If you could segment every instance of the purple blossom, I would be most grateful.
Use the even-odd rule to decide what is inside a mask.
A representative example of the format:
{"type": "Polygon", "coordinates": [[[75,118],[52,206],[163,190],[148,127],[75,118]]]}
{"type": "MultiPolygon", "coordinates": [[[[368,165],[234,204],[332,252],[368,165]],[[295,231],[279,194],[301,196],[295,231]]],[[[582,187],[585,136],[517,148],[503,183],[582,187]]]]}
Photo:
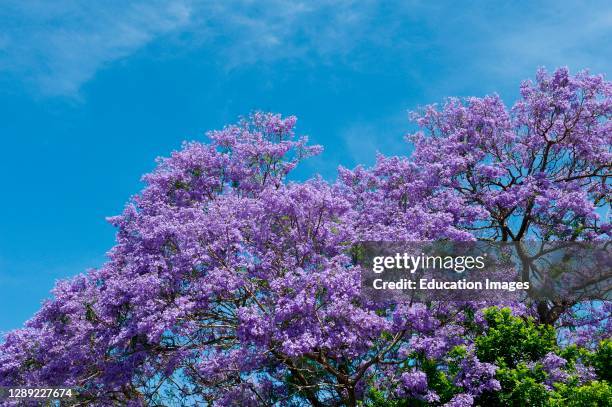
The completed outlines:
{"type": "Polygon", "coordinates": [[[444,407],[470,407],[474,404],[474,400],[471,394],[462,393],[454,396],[453,397],[449,402],[444,404],[444,407]]]}
{"type": "Polygon", "coordinates": [[[455,384],[464,389],[470,394],[474,395],[478,395],[486,391],[496,391],[501,389],[499,381],[495,379],[495,375],[497,368],[494,364],[480,362],[474,352],[473,348],[469,347],[465,358],[463,358],[460,364],[461,369],[455,378],[455,384]]]}
{"type": "Polygon", "coordinates": [[[415,394],[426,393],[428,385],[427,382],[427,377],[425,373],[421,371],[415,371],[411,372],[406,372],[401,375],[401,382],[406,390],[411,393],[415,394]]]}
{"type": "Polygon", "coordinates": [[[543,370],[547,373],[546,384],[551,387],[555,382],[565,382],[570,376],[567,372],[562,369],[567,365],[567,360],[549,351],[541,361],[542,366],[543,370]]]}
{"type": "MultiPolygon", "coordinates": [[[[158,162],[157,170],[142,177],[146,185],[110,223],[117,228],[116,242],[102,268],[57,283],[52,296],[23,328],[8,333],[0,345],[0,386],[77,386],[84,389],[86,403],[141,405],[171,388],[178,397],[200,398],[196,402],[217,405],[330,404],[355,406],[370,381],[389,394],[396,392],[432,403],[440,403],[423,370],[402,368],[420,356],[445,369],[449,351],[459,345],[468,349],[454,380],[464,393],[454,396],[447,406],[470,406],[481,392],[499,390],[495,365],[479,361],[472,350],[473,328],[468,322],[468,309],[478,330],[487,327],[480,311],[490,303],[388,304],[362,297],[360,289],[360,267],[351,263],[350,246],[364,240],[473,240],[481,238],[508,241],[535,238],[585,240],[609,238],[611,226],[599,213],[610,193],[610,184],[602,181],[609,173],[611,135],[612,85],[599,76],[584,72],[571,76],[565,68],[550,74],[539,70],[536,81],[521,84],[521,99],[509,110],[498,96],[448,100],[444,106],[428,106],[412,116],[422,129],[409,137],[415,148],[411,158],[378,156],[373,168],[340,169],[336,184],[317,178],[302,183],[287,182],[287,175],[303,160],[322,151],[295,134],[296,118],[258,112],[234,125],[208,133],[208,142],[192,142],[158,162]]],[[[609,332],[609,303],[506,304],[519,315],[534,315],[539,321],[573,328],[559,333],[569,341],[587,344],[609,332]]],[[[541,362],[552,381],[564,381],[564,360],[549,353],[541,362]]],[[[585,381],[593,372],[583,366],[585,381]]]]}

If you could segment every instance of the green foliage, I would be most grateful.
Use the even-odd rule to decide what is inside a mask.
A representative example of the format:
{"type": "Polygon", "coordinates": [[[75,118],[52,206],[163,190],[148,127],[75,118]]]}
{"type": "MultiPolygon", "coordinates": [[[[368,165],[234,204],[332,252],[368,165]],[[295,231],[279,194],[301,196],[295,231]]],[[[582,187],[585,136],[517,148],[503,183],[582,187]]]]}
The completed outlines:
{"type": "Polygon", "coordinates": [[[556,332],[552,326],[536,324],[532,318],[522,318],[513,316],[510,309],[493,307],[485,310],[484,315],[489,327],[484,335],[477,337],[475,342],[479,359],[484,362],[494,363],[501,367],[515,367],[520,361],[534,361],[540,359],[549,352],[558,350],[556,342],[556,332]]]}
{"type": "Polygon", "coordinates": [[[414,398],[398,399],[390,399],[386,397],[384,393],[378,390],[371,391],[362,406],[369,407],[424,407],[432,405],[425,401],[414,398]]]}
{"type": "MultiPolygon", "coordinates": [[[[542,407],[587,407],[612,406],[612,388],[609,383],[612,372],[612,340],[605,340],[593,351],[573,345],[562,348],[557,345],[555,331],[552,326],[537,323],[531,318],[513,316],[511,310],[493,307],[483,311],[487,326],[484,330],[473,329],[477,334],[474,342],[476,354],[481,362],[493,363],[497,365],[496,379],[500,382],[501,390],[496,392],[486,392],[475,398],[475,406],[542,407]],[[568,361],[562,368],[567,375],[567,381],[563,383],[557,382],[553,383],[541,360],[549,353],[553,353],[568,361]],[[577,365],[592,366],[599,380],[583,383],[576,370],[577,365]]],[[[411,361],[427,374],[429,387],[440,396],[440,406],[448,401],[455,395],[465,390],[453,384],[461,362],[468,355],[465,346],[457,346],[448,353],[443,366],[418,354],[412,354],[411,361]]],[[[420,400],[412,399],[389,399],[388,394],[372,389],[368,393],[364,407],[401,407],[430,405],[420,400]]]]}
{"type": "Polygon", "coordinates": [[[550,402],[550,406],[559,407],[601,407],[612,406],[612,388],[607,381],[594,381],[579,387],[570,385],[560,384],[556,385],[556,391],[550,402]]]}
{"type": "Polygon", "coordinates": [[[612,399],[608,382],[611,373],[610,358],[612,354],[612,345],[610,341],[602,341],[595,353],[573,345],[562,349],[557,346],[554,327],[537,323],[531,318],[520,318],[512,315],[510,309],[487,308],[484,313],[489,328],[482,335],[477,337],[475,341],[477,353],[481,361],[492,362],[499,366],[496,376],[502,386],[499,392],[484,394],[476,400],[478,405],[489,406],[609,406],[612,399]],[[569,374],[573,374],[567,383],[555,383],[554,390],[544,384],[548,376],[539,360],[551,351],[568,361],[564,369],[569,374]],[[580,385],[578,378],[573,371],[577,362],[593,366],[598,376],[602,381],[580,385]]]}
{"type": "Polygon", "coordinates": [[[421,370],[427,375],[429,387],[437,393],[441,400],[446,401],[451,399],[453,395],[458,392],[458,388],[452,383],[452,379],[456,373],[458,369],[457,365],[461,356],[465,356],[465,349],[462,347],[456,347],[460,348],[455,351],[457,355],[454,360],[451,360],[446,367],[445,371],[440,370],[437,364],[432,360],[426,360],[421,365],[421,370]],[[463,350],[463,354],[459,353],[463,350]]]}
{"type": "Polygon", "coordinates": [[[524,363],[520,363],[514,368],[500,368],[497,373],[497,377],[502,387],[501,391],[487,394],[482,397],[482,402],[487,401],[486,405],[521,406],[546,406],[549,397],[547,389],[542,383],[545,377],[544,372],[540,369],[531,369],[524,363]]]}
{"type": "MultiPolygon", "coordinates": [[[[409,401],[407,400],[390,399],[381,391],[377,389],[371,389],[368,394],[366,400],[363,405],[367,407],[405,407],[409,406],[409,401]]],[[[424,403],[420,405],[425,405],[424,403]]]]}
{"type": "Polygon", "coordinates": [[[597,376],[603,380],[610,382],[612,379],[612,340],[608,339],[601,342],[600,343],[597,349],[591,357],[590,360],[591,364],[595,369],[597,376]]]}

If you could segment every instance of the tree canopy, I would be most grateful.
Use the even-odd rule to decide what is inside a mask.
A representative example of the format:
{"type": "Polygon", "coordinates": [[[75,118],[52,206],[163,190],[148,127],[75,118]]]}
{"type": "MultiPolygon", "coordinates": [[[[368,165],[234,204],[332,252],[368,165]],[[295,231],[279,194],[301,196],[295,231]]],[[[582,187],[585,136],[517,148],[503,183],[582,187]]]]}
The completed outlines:
{"type": "Polygon", "coordinates": [[[612,83],[586,72],[570,75],[566,68],[551,73],[539,70],[535,82],[523,82],[520,99],[509,109],[498,96],[447,100],[443,106],[430,105],[413,115],[421,130],[407,138],[416,147],[410,157],[380,155],[372,168],[339,169],[337,182],[314,178],[305,182],[287,182],[287,176],[299,162],[322,151],[294,134],[296,118],[258,112],[225,129],[209,132],[207,142],[191,142],[158,163],[157,170],[142,177],[147,186],[129,202],[121,215],[108,219],[117,229],[116,243],[103,267],[58,283],[40,311],[20,329],[8,333],[0,347],[0,386],[71,386],[79,389],[78,402],[87,405],[349,405],[473,405],[520,405],[519,399],[572,404],[609,396],[610,333],[610,302],[572,304],[547,302],[491,304],[481,302],[390,304],[366,299],[360,292],[360,267],[352,262],[350,247],[363,240],[527,240],[609,240],[612,227],[604,211],[610,207],[610,178],[612,166],[612,83]]]}

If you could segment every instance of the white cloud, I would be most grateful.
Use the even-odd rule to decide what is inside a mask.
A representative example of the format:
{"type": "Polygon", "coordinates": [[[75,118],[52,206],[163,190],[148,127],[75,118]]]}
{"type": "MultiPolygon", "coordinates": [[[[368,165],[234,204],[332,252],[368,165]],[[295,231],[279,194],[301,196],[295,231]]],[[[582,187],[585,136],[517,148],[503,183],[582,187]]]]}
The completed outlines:
{"type": "Polygon", "coordinates": [[[41,92],[47,95],[77,95],[81,85],[93,77],[98,69],[108,63],[129,55],[159,36],[186,25],[190,22],[191,10],[187,3],[174,1],[106,2],[82,2],[60,1],[30,1],[4,3],[1,19],[3,32],[0,36],[0,69],[13,74],[28,83],[32,84],[41,92]]]}
{"type": "Polygon", "coordinates": [[[559,66],[569,66],[575,70],[589,68],[595,73],[604,72],[610,68],[609,38],[612,34],[612,9],[604,4],[593,4],[589,7],[569,7],[562,3],[552,3],[541,12],[522,17],[513,28],[506,23],[505,27],[489,28],[492,35],[488,42],[493,60],[497,63],[491,64],[491,70],[496,73],[506,75],[519,75],[529,71],[532,77],[537,66],[545,66],[551,70],[559,66]]]}
{"type": "Polygon", "coordinates": [[[344,57],[364,41],[377,42],[390,39],[379,32],[373,37],[367,32],[377,5],[373,0],[323,2],[276,0],[257,1],[251,0],[228,0],[215,2],[186,0],[179,0],[86,2],[27,0],[7,2],[0,16],[0,71],[8,72],[34,86],[36,90],[46,95],[77,95],[81,86],[93,77],[98,70],[117,60],[133,54],[161,36],[173,38],[182,46],[189,48],[204,46],[214,47],[221,66],[228,69],[247,64],[275,61],[279,59],[298,59],[307,63],[312,57],[320,63],[330,56],[344,57]],[[188,41],[172,34],[190,33],[188,41]]]}
{"type": "MultiPolygon", "coordinates": [[[[151,0],[90,2],[31,0],[8,0],[0,13],[0,70],[33,85],[40,92],[47,95],[78,95],[80,87],[112,62],[129,56],[161,37],[173,38],[174,51],[208,46],[221,66],[229,70],[240,66],[284,60],[293,60],[305,64],[346,64],[356,69],[400,69],[409,76],[413,69],[424,69],[419,74],[423,82],[432,83],[426,67],[410,64],[416,58],[425,58],[429,64],[437,64],[437,57],[445,58],[449,78],[436,78],[439,85],[446,81],[464,82],[483,77],[497,81],[532,74],[538,65],[563,65],[590,66],[596,71],[609,70],[609,55],[600,48],[610,34],[612,16],[604,3],[591,6],[572,6],[552,1],[541,5],[518,5],[501,3],[487,7],[417,1],[380,2],[373,0],[339,0],[335,1],[245,0],[204,1],[188,0],[151,0]],[[373,64],[374,54],[386,59],[373,64]]],[[[450,82],[445,91],[454,92],[450,82]]]]}
{"type": "Polygon", "coordinates": [[[368,36],[367,28],[371,26],[377,5],[371,0],[358,1],[346,0],[332,2],[318,1],[307,1],[271,0],[263,1],[236,0],[217,3],[213,6],[199,8],[197,23],[194,27],[195,31],[206,26],[206,32],[213,35],[205,39],[220,45],[222,59],[226,68],[259,62],[268,62],[280,59],[297,59],[307,62],[309,58],[316,58],[319,63],[330,57],[344,57],[363,41],[378,41],[381,37],[380,32],[375,36],[368,36]]]}

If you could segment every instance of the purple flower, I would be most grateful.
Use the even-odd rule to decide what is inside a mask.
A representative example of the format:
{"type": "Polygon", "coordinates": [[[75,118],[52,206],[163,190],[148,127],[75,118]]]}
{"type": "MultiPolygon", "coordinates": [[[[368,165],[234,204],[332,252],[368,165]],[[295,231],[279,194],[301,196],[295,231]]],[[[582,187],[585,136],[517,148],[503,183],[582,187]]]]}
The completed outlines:
{"type": "MultiPolygon", "coordinates": [[[[0,386],[84,386],[94,404],[144,404],[158,396],[154,389],[169,390],[200,403],[217,405],[318,404],[352,405],[365,394],[364,384],[374,382],[381,391],[438,403],[440,398],[429,386],[426,374],[412,364],[422,356],[446,372],[450,349],[465,345],[468,350],[453,380],[467,393],[454,396],[447,406],[469,406],[481,392],[499,390],[495,365],[479,361],[473,350],[474,329],[487,328],[480,311],[490,303],[392,304],[365,298],[360,289],[361,268],[352,263],[351,246],[365,240],[417,241],[443,239],[469,242],[481,238],[507,241],[546,237],[551,240],[589,240],[610,238],[611,224],[599,216],[611,191],[605,180],[612,142],[612,85],[601,77],[583,72],[571,76],[565,68],[551,74],[540,70],[535,81],[521,84],[521,99],[508,109],[499,96],[449,100],[442,106],[431,105],[412,115],[421,130],[408,138],[415,146],[411,158],[378,156],[373,168],[340,169],[335,184],[318,178],[303,182],[289,182],[287,176],[300,162],[322,150],[295,134],[296,118],[260,112],[222,129],[208,133],[208,142],[189,142],[167,158],[159,159],[156,170],[142,177],[146,187],[110,223],[117,228],[116,242],[102,268],[57,283],[52,296],[23,328],[6,334],[0,346],[0,386]]],[[[543,303],[540,307],[506,303],[514,312],[573,329],[559,332],[569,341],[589,345],[610,330],[609,303],[568,304],[564,313],[543,303]]],[[[565,361],[551,353],[541,360],[550,382],[566,380],[565,361]]],[[[594,375],[589,368],[577,366],[584,381],[594,375]]]]}
{"type": "Polygon", "coordinates": [[[444,404],[444,407],[470,407],[473,405],[474,401],[473,397],[469,394],[461,393],[463,394],[458,394],[453,397],[449,402],[444,404]]]}
{"type": "Polygon", "coordinates": [[[405,389],[412,393],[416,394],[425,393],[427,390],[427,377],[425,373],[421,371],[415,371],[411,372],[406,372],[402,374],[400,379],[405,389]]]}

